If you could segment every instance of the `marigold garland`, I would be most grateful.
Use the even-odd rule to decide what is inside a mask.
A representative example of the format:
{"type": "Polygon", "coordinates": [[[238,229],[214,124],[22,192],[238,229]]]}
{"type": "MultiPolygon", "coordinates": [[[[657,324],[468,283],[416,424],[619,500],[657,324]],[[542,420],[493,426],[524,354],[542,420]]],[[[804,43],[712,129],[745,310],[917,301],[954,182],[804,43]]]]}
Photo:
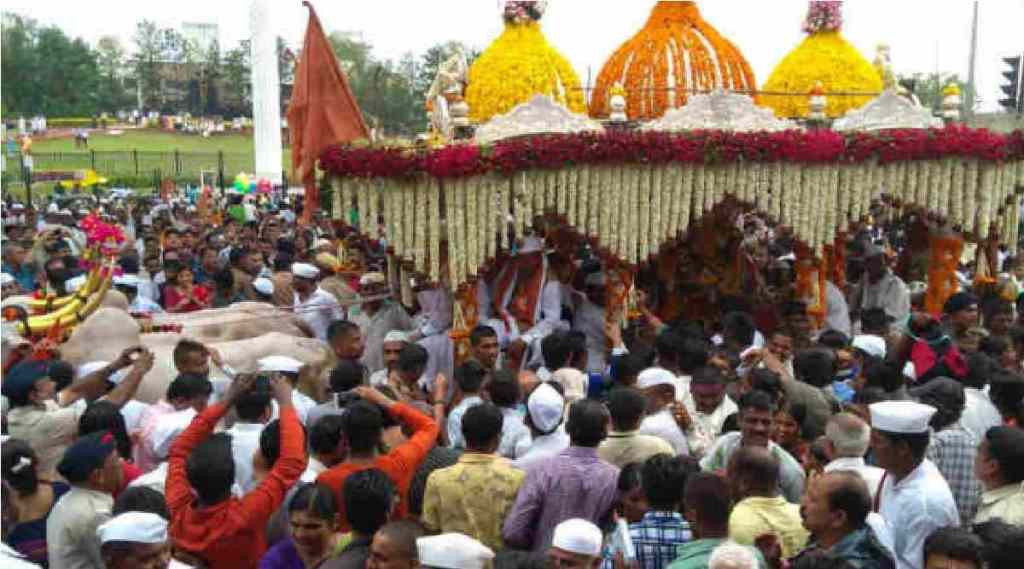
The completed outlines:
{"type": "Polygon", "coordinates": [[[685,105],[691,90],[708,90],[720,87],[732,90],[755,90],[756,84],[751,66],[736,47],[703,19],[694,1],[658,1],[643,29],[618,48],[601,69],[590,104],[590,114],[595,117],[607,117],[610,112],[610,98],[618,84],[625,86],[628,118],[649,120],[662,116],[668,109],[685,105]]]}
{"type": "Polygon", "coordinates": [[[519,104],[526,102],[536,94],[545,94],[575,113],[584,113],[586,109],[580,81],[570,63],[548,43],[538,23],[533,21],[526,23],[507,24],[503,32],[480,56],[470,68],[465,99],[470,108],[471,119],[479,123],[485,122],[497,115],[506,113],[519,104]]]}
{"type": "Polygon", "coordinates": [[[812,30],[809,36],[777,65],[762,89],[769,93],[787,93],[783,95],[763,94],[760,102],[773,109],[777,116],[786,118],[805,117],[810,113],[809,95],[819,82],[824,88],[827,104],[825,112],[829,117],[839,117],[866,104],[883,89],[883,82],[876,69],[841,34],[837,26],[841,23],[838,2],[811,2],[808,19],[813,25],[804,24],[807,30],[812,30]]]}

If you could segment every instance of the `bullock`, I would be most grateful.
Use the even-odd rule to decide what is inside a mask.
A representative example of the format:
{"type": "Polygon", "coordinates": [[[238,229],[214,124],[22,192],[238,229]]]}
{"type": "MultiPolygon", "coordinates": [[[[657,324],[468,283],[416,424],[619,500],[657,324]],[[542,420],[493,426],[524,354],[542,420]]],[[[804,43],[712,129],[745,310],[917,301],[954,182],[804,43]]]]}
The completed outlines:
{"type": "MultiPolygon", "coordinates": [[[[163,315],[154,319],[155,323],[176,323],[182,326],[181,333],[140,333],[139,323],[122,309],[101,308],[75,328],[69,339],[61,347],[61,358],[76,366],[92,361],[112,361],[126,348],[140,344],[154,352],[156,363],[144,379],[136,398],[147,403],[155,402],[164,395],[166,388],[176,375],[173,359],[173,349],[181,339],[187,338],[198,341],[220,353],[226,365],[241,373],[256,371],[258,359],[272,355],[283,355],[295,358],[309,366],[303,373],[304,378],[321,378],[327,373],[333,355],[324,342],[303,336],[293,314],[257,303],[240,303],[228,308],[176,315],[163,315]]],[[[304,379],[303,384],[308,394],[319,400],[324,390],[319,379],[304,379]]],[[[211,366],[211,379],[224,378],[215,367],[211,366]]]]}

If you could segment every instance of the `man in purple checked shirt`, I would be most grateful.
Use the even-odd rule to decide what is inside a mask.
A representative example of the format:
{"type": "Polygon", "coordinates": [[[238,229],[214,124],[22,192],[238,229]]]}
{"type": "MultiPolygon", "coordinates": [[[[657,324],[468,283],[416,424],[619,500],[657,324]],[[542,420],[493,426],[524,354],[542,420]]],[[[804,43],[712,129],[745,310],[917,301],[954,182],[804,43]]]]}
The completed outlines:
{"type": "Polygon", "coordinates": [[[602,527],[610,518],[616,498],[618,468],[598,458],[596,448],[606,435],[609,419],[608,411],[601,403],[591,400],[581,400],[571,405],[567,427],[572,446],[553,457],[536,465],[529,470],[503,526],[503,538],[507,547],[543,552],[550,546],[555,527],[566,519],[581,518],[602,527]]]}

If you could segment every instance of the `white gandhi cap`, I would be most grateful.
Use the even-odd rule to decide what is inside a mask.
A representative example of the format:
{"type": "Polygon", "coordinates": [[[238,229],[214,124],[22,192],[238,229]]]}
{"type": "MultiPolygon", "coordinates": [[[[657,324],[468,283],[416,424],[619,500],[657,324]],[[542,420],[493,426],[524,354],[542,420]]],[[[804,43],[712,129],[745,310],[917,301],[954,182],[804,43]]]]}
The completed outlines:
{"type": "Polygon", "coordinates": [[[319,271],[315,266],[305,263],[294,263],[291,268],[293,274],[297,277],[307,279],[316,279],[319,275],[319,271]]]}
{"type": "Polygon", "coordinates": [[[494,556],[493,551],[475,539],[459,533],[450,533],[435,536],[423,537],[416,539],[419,560],[420,564],[425,566],[448,569],[483,569],[494,556]]]}
{"type": "Polygon", "coordinates": [[[937,410],[931,406],[911,401],[887,401],[873,404],[869,406],[872,428],[886,432],[906,434],[920,434],[928,432],[930,420],[937,410]]]}
{"type": "Polygon", "coordinates": [[[665,385],[675,388],[677,383],[677,378],[673,373],[663,368],[657,367],[652,367],[644,370],[638,375],[637,382],[638,389],[646,389],[650,387],[665,385]]]}
{"type": "Polygon", "coordinates": [[[166,543],[168,539],[168,523],[160,516],[152,513],[142,512],[126,512],[107,521],[97,528],[97,536],[101,544],[112,542],[122,542],[152,544],[166,543]]]}
{"type": "Polygon", "coordinates": [[[565,405],[564,398],[550,385],[542,382],[530,395],[527,401],[527,408],[531,421],[535,427],[543,432],[549,432],[558,426],[562,419],[565,405]]]}
{"type": "Polygon", "coordinates": [[[264,277],[254,279],[253,284],[253,288],[258,292],[266,296],[274,295],[274,286],[272,281],[264,277]]]}
{"type": "Polygon", "coordinates": [[[552,541],[552,546],[567,552],[592,557],[601,555],[603,536],[601,530],[591,522],[577,518],[573,518],[560,523],[554,530],[552,541]]]}

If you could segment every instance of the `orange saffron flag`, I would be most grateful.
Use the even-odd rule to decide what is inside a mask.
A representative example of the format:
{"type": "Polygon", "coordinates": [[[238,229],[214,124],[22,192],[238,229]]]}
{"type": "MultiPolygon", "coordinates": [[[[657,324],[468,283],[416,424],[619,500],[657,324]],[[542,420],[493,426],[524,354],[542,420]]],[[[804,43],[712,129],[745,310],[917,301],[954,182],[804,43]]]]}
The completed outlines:
{"type": "Polygon", "coordinates": [[[346,77],[340,68],[335,54],[312,5],[307,0],[302,4],[310,10],[309,20],[302,50],[295,72],[294,88],[287,115],[292,149],[292,167],[296,178],[302,180],[305,187],[305,204],[303,217],[307,222],[315,209],[319,209],[319,191],[316,185],[316,163],[321,153],[330,145],[369,137],[369,130],[364,121],[357,102],[346,77]]]}

